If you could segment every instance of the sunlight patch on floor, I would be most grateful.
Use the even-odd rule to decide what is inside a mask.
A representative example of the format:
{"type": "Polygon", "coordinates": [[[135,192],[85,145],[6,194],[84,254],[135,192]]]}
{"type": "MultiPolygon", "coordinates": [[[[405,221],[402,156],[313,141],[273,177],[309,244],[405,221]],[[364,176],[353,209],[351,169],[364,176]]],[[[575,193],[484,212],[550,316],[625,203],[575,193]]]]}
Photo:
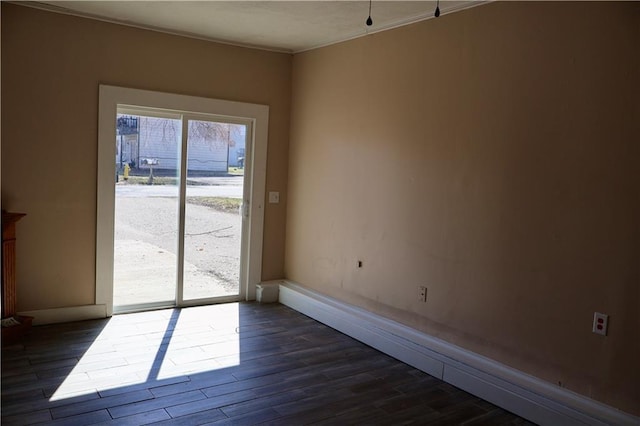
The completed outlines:
{"type": "Polygon", "coordinates": [[[113,316],[99,335],[91,344],[79,361],[51,397],[51,401],[122,388],[126,389],[137,384],[162,381],[240,365],[239,303],[178,309],[170,309],[113,316]]]}

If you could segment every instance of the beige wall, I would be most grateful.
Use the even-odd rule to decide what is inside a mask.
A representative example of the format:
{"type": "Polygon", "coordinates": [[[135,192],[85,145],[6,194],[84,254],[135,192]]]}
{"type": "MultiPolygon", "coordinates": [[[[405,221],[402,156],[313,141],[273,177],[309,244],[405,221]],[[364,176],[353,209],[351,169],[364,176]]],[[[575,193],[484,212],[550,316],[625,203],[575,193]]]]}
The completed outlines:
{"type": "MultiPolygon", "coordinates": [[[[267,190],[286,191],[290,95],[291,56],[223,45],[41,11],[20,6],[2,3],[2,208],[28,213],[18,227],[18,310],[31,310],[94,304],[98,85],[105,84],[270,105],[267,190]]],[[[279,205],[266,204],[264,246],[263,279],[281,278],[283,274],[285,200],[279,205]]]]}
{"type": "Polygon", "coordinates": [[[317,290],[363,307],[631,413],[640,414],[639,217],[639,68],[640,3],[531,3],[492,4],[294,56],[285,276],[317,290]],[[590,332],[594,310],[610,314],[610,336],[602,337],[590,332]],[[428,303],[418,303],[417,286],[428,286],[428,303]]]}
{"type": "Polygon", "coordinates": [[[266,190],[281,190],[282,202],[266,208],[263,279],[286,277],[404,323],[629,412],[639,414],[640,259],[638,141],[640,130],[638,41],[640,37],[640,3],[496,3],[300,55],[293,60],[293,85],[290,56],[232,47],[45,12],[2,3],[2,207],[30,214],[19,225],[19,310],[30,310],[94,303],[95,227],[98,83],[266,104],[271,108],[266,190]],[[590,333],[592,317],[595,310],[611,314],[610,335],[605,338],[590,333]],[[417,302],[417,286],[428,285],[428,303],[417,302]],[[291,150],[288,144],[291,116],[291,150]]]}

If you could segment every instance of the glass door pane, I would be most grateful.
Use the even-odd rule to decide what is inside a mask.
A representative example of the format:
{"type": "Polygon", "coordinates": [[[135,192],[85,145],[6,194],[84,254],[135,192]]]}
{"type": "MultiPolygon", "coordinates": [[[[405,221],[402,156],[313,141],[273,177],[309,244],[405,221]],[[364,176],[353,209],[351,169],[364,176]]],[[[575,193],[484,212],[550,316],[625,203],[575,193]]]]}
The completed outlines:
{"type": "Polygon", "coordinates": [[[244,165],[247,129],[247,125],[201,120],[188,120],[186,191],[184,249],[183,300],[202,299],[239,294],[239,281],[242,229],[242,216],[240,210],[243,197],[244,177],[244,165]]]}
{"type": "Polygon", "coordinates": [[[117,116],[115,198],[114,261],[114,311],[123,311],[150,306],[174,306],[176,297],[176,285],[178,258],[179,186],[182,121],[178,118],[163,118],[159,116],[125,113],[120,108],[117,116]]]}

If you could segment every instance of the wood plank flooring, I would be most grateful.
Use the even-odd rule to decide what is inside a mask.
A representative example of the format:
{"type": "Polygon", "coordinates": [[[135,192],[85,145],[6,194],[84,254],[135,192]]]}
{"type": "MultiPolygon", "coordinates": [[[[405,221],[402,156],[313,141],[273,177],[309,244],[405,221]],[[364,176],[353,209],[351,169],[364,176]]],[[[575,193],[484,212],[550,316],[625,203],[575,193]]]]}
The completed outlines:
{"type": "Polygon", "coordinates": [[[177,425],[226,424],[249,425],[346,425],[353,424],[504,425],[531,424],[522,419],[379,352],[282,305],[276,304],[234,303],[230,304],[119,315],[109,319],[37,327],[20,343],[2,348],[2,424],[6,426],[35,424],[58,425],[141,425],[146,424],[177,425]]]}

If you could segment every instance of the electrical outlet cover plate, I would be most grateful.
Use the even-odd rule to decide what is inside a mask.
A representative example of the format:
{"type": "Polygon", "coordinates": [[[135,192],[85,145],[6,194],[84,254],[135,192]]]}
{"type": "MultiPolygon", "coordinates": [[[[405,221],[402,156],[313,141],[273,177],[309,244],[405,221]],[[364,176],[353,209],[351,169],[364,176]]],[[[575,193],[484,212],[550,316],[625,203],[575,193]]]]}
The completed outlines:
{"type": "Polygon", "coordinates": [[[419,301],[424,302],[426,302],[427,296],[427,288],[423,286],[420,286],[419,289],[419,301]]]}
{"type": "Polygon", "coordinates": [[[605,336],[607,335],[608,315],[598,312],[594,312],[593,327],[592,329],[593,333],[599,334],[605,336]]]}

